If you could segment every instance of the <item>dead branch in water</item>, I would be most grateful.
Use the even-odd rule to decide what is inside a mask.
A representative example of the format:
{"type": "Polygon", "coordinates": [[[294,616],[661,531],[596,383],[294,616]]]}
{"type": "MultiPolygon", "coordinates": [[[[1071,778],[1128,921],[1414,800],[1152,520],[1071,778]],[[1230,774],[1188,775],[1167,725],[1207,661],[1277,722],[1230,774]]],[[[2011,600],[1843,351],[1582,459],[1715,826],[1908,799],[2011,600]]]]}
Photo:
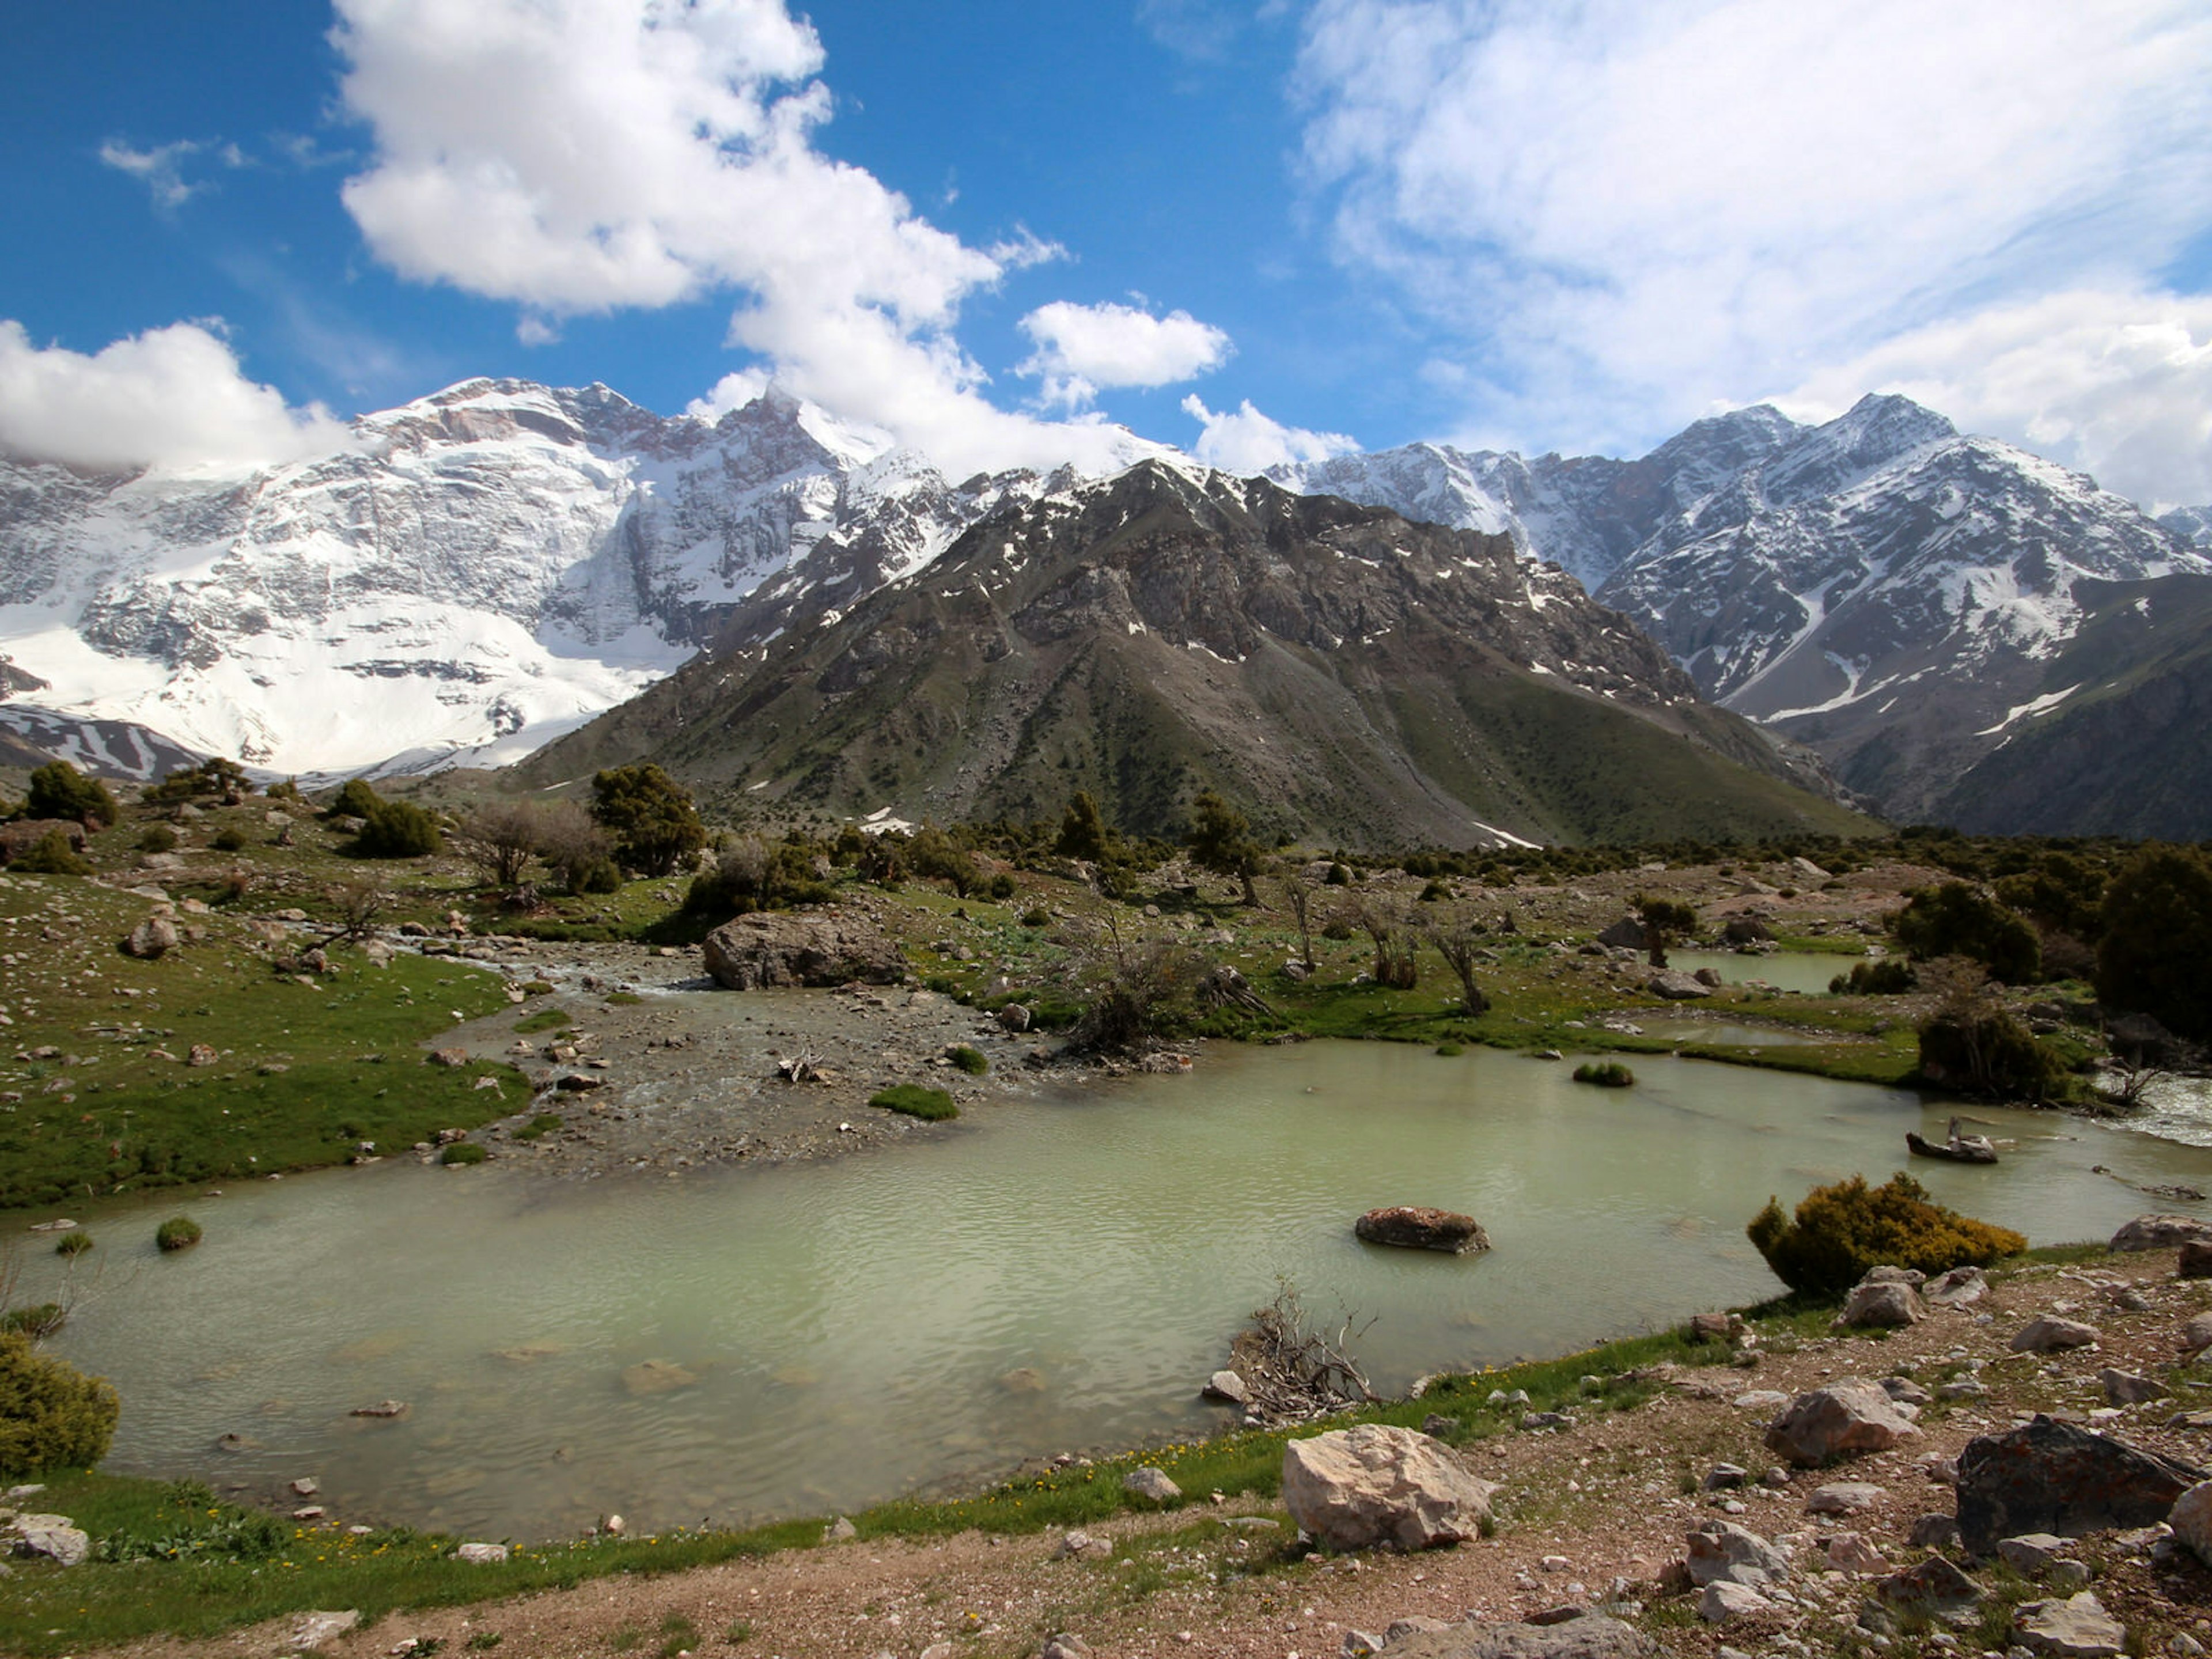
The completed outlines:
{"type": "Polygon", "coordinates": [[[1272,1425],[1300,1421],[1378,1398],[1350,1352],[1350,1345],[1373,1326],[1373,1318],[1355,1324],[1356,1316],[1347,1313],[1334,1334],[1313,1328],[1295,1286],[1285,1279],[1272,1304],[1253,1312],[1250,1324],[1232,1341],[1230,1367],[1244,1384],[1249,1413],[1272,1425]]]}

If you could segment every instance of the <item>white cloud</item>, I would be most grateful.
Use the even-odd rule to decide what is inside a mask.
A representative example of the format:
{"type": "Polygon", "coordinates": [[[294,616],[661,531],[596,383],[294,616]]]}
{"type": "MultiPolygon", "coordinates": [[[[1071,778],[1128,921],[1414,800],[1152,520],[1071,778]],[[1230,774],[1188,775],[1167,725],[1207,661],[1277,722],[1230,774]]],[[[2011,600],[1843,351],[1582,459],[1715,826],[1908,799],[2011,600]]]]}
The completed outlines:
{"type": "Polygon", "coordinates": [[[532,313],[525,313],[517,322],[515,331],[518,342],[526,347],[538,347],[558,343],[562,337],[561,330],[557,324],[544,317],[532,313]]]}
{"type": "Polygon", "coordinates": [[[405,276],[520,303],[544,318],[629,307],[659,307],[733,288],[750,295],[732,319],[730,342],[770,360],[781,384],[842,415],[884,427],[959,470],[986,465],[1109,465],[1123,441],[1100,422],[1048,423],[995,410],[979,392],[986,377],[952,337],[962,300],[1012,270],[1060,254],[1026,232],[987,252],[933,227],[870,173],[823,155],[811,137],[830,111],[818,38],[775,0],[337,0],[345,102],[374,132],[374,162],[344,185],[343,199],[376,253],[405,276]]]}
{"type": "Polygon", "coordinates": [[[2142,289],[2207,223],[2203,181],[2212,167],[2212,14],[2186,0],[1958,0],[1936,7],[1918,0],[1596,0],[1569,8],[1534,0],[1321,0],[1307,20],[1298,74],[1313,179],[1334,194],[1334,229],[1343,258],[1391,273],[1450,334],[1474,383],[1502,386],[1483,416],[1514,401],[1582,441],[1654,437],[1710,405],[1784,389],[1906,332],[2060,289],[2142,289]]]}
{"type": "Polygon", "coordinates": [[[1182,409],[1201,424],[1201,434],[1192,452],[1203,464],[1239,475],[1255,475],[1276,465],[1318,461],[1358,449],[1358,441],[1349,436],[1285,426],[1262,414],[1248,398],[1235,412],[1211,410],[1194,393],[1182,399],[1182,409]]]}
{"type": "Polygon", "coordinates": [[[240,468],[269,465],[349,447],[350,431],[319,404],[294,410],[275,388],[246,380],[228,343],[205,327],[184,322],[121,340],[91,356],[32,343],[21,323],[0,319],[0,452],[96,471],[137,468],[240,468]]]}
{"type": "Polygon", "coordinates": [[[192,157],[207,152],[225,166],[234,169],[246,165],[246,157],[234,143],[208,144],[184,139],[141,151],[121,140],[112,138],[102,143],[98,156],[104,164],[137,178],[148,187],[156,209],[173,211],[194,196],[213,187],[208,182],[187,183],[182,175],[183,164],[192,157]]]}
{"type": "Polygon", "coordinates": [[[1160,318],[1141,309],[1113,303],[1088,306],[1057,301],[1029,313],[1019,325],[1037,348],[1015,371],[1019,374],[1041,377],[1042,401],[1074,409],[1091,402],[1103,387],[1158,387],[1207,373],[1226,362],[1233,349],[1228,334],[1179,310],[1160,318]]]}
{"type": "Polygon", "coordinates": [[[1831,416],[1865,390],[1897,391],[1948,414],[1964,428],[2000,437],[2094,474],[2105,487],[2158,507],[2212,503],[2212,298],[2078,289],[1988,309],[1905,333],[1809,378],[1780,405],[1805,418],[1831,416]]]}

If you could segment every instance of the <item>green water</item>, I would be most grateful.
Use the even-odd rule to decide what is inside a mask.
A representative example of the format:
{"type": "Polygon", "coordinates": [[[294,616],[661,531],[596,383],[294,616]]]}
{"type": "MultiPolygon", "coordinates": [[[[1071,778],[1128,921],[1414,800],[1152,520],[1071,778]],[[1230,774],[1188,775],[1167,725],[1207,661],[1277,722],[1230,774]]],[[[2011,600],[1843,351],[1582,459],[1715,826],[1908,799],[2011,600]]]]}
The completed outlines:
{"type": "Polygon", "coordinates": [[[1809,994],[1827,993],[1829,983],[1836,975],[1847,974],[1856,963],[1869,958],[1855,954],[1778,951],[1762,954],[1741,954],[1731,951],[1680,950],[1669,951],[1669,966],[1689,974],[1708,967],[1717,971],[1724,982],[1735,986],[1759,981],[1778,990],[1809,994]]]}
{"type": "MultiPolygon", "coordinates": [[[[1316,1043],[1280,1048],[1212,1048],[1191,1077],[1135,1080],[1070,1097],[985,1106],[934,1139],[821,1165],[557,1183],[493,1165],[454,1171],[399,1164],[246,1186],[193,1205],[207,1239],[185,1255],[157,1260],[149,1234],[177,1200],[94,1217],[103,1279],[55,1346],[118,1384],[126,1405],[112,1468],[203,1477],[273,1497],[295,1475],[316,1475],[337,1519],[391,1520],[527,1540],[570,1533],[610,1510],[647,1528],[849,1508],[934,1482],[979,1480],[1026,1455],[1139,1443],[1225,1421],[1195,1395],[1245,1316],[1290,1277],[1317,1312],[1351,1308],[1376,1321],[1359,1346],[1379,1384],[1397,1388],[1425,1370],[1562,1351],[1775,1290],[1741,1229],[1768,1195],[1905,1166],[1904,1131],[1940,1132],[1948,1110],[1890,1091],[1643,1055],[1631,1091],[1575,1085],[1566,1066],[1484,1050],[1449,1059],[1396,1044],[1316,1043]],[[1442,1205],[1478,1216],[1496,1249],[1474,1259],[1387,1251],[1353,1240],[1354,1215],[1392,1201],[1442,1205]],[[397,1422],[351,1418],[350,1408],[388,1398],[410,1404],[397,1422]],[[682,1368],[683,1387],[638,1391],[675,1373],[624,1372],[650,1361],[682,1368]],[[234,1455],[213,1449],[226,1432],[255,1443],[234,1455]]],[[[1979,1113],[2021,1143],[1995,1169],[1918,1163],[1913,1172],[1944,1200],[2045,1241],[2099,1236],[2151,1204],[2088,1167],[2101,1163],[2138,1180],[2212,1184],[2212,1152],[2054,1116],[1979,1113]]],[[[59,1267],[38,1253],[27,1291],[59,1267]]]]}

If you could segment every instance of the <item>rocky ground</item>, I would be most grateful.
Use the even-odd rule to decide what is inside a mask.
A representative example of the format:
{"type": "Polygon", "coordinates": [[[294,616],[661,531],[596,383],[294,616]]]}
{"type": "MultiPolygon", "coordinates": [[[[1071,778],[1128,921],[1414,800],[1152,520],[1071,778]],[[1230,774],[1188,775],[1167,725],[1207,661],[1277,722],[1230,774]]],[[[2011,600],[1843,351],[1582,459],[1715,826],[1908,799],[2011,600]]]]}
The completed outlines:
{"type": "MultiPolygon", "coordinates": [[[[1281,1506],[1191,1495],[1177,1507],[1095,1528],[1098,1542],[1073,1551],[1063,1535],[854,1540],[658,1580],[604,1580],[514,1601],[392,1617],[328,1640],[319,1650],[341,1656],[489,1650],[550,1657],[640,1650],[853,1659],[950,1659],[1037,1653],[1054,1632],[1071,1632],[1098,1656],[1220,1655],[1242,1659],[1335,1659],[1403,1619],[1517,1620],[1564,1607],[1607,1608],[1668,1656],[1960,1655],[2203,1653],[2212,1642],[2212,1572],[2156,1526],[2134,1524],[1976,1563],[1963,1558],[1978,1604],[1934,1620],[1897,1602],[1890,1576],[1929,1559],[1956,1508],[1957,1462],[1974,1438],[2008,1431],[2039,1413],[2195,1466],[2212,1460],[2212,1365],[2185,1352],[2185,1327],[2212,1307],[2212,1281],[2179,1278],[2172,1249],[1999,1273],[1984,1295],[1896,1330],[1844,1330],[1803,1339],[1780,1327],[1712,1346],[1712,1364],[1671,1371],[1657,1395],[1625,1412],[1593,1403],[1559,1422],[1467,1443],[1455,1455],[1498,1489],[1495,1535],[1421,1553],[1317,1553],[1303,1547],[1281,1506]],[[1765,1443],[1767,1426],[1793,1396],[1854,1377],[1887,1383],[1916,1421],[1890,1449],[1840,1455],[1826,1468],[1790,1468],[1765,1443]],[[1738,1612],[1714,1620],[1718,1596],[1684,1577],[1690,1532],[1722,1520],[1757,1537],[1773,1576],[1738,1612]],[[2087,1592],[2111,1618],[2105,1637],[2039,1633],[2039,1607],[2087,1592]],[[2084,1346],[2024,1352],[2015,1343],[2039,1319],[2087,1327],[2084,1346]]],[[[203,1644],[155,1643],[128,1650],[137,1656],[266,1654],[286,1645],[291,1621],[203,1644]]],[[[1463,1630],[1445,1638],[1401,1637],[1407,1654],[1474,1653],[1463,1630]]],[[[1587,1656],[1638,1651],[1589,1624],[1577,1650],[1587,1656]]]]}

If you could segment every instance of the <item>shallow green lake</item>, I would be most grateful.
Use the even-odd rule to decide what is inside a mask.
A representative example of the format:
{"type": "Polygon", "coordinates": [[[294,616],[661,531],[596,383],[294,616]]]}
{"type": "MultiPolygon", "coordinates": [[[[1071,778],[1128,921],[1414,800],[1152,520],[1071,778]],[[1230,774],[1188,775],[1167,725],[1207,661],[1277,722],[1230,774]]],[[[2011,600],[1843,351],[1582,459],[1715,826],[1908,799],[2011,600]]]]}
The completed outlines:
{"type": "Polygon", "coordinates": [[[1706,967],[1717,970],[1725,983],[1737,985],[1761,981],[1775,989],[1808,994],[1826,994],[1834,976],[1848,973],[1857,962],[1869,959],[1856,954],[1778,951],[1762,954],[1741,954],[1731,951],[1682,950],[1669,951],[1669,966],[1691,974],[1706,967]]]}
{"type": "MultiPolygon", "coordinates": [[[[1643,1055],[1630,1091],[1573,1085],[1567,1066],[1480,1049],[1453,1059],[1395,1044],[1318,1043],[1279,1048],[1212,1048],[1194,1074],[982,1109],[930,1141],[817,1166],[552,1184],[494,1164],[459,1171],[398,1164],[247,1186],[191,1206],[207,1228],[197,1250],[157,1260],[149,1235],[178,1200],[92,1216],[103,1276],[56,1348],[118,1383],[125,1406],[112,1468],[203,1477],[272,1496],[293,1476],[318,1476],[335,1515],[529,1539],[567,1534],[612,1510],[646,1528],[850,1508],[931,1483],[985,1478],[1027,1455],[1138,1443],[1224,1421],[1195,1392],[1246,1316],[1288,1277],[1322,1315],[1345,1306],[1376,1321],[1359,1346],[1378,1384],[1400,1388],[1423,1370],[1566,1350],[1777,1289],[1741,1231],[1761,1203],[1857,1170],[1879,1179],[1905,1164],[1904,1131],[1937,1133],[1948,1112],[1890,1091],[1643,1055]],[[1481,1218],[1496,1249],[1472,1259],[1384,1250],[1352,1238],[1354,1215],[1392,1201],[1443,1205],[1481,1218]],[[394,1422],[351,1418],[350,1408],[391,1398],[410,1407],[394,1422]],[[253,1443],[236,1454],[213,1449],[227,1432],[253,1443]]],[[[2142,1181],[2212,1183],[2212,1152],[2057,1116],[1978,1112],[2020,1144],[1994,1169],[1917,1163],[1912,1171],[1945,1201],[2048,1241],[2100,1236],[2153,1204],[2090,1165],[2142,1181]]],[[[41,1249],[29,1260],[34,1293],[59,1265],[41,1249]]]]}

